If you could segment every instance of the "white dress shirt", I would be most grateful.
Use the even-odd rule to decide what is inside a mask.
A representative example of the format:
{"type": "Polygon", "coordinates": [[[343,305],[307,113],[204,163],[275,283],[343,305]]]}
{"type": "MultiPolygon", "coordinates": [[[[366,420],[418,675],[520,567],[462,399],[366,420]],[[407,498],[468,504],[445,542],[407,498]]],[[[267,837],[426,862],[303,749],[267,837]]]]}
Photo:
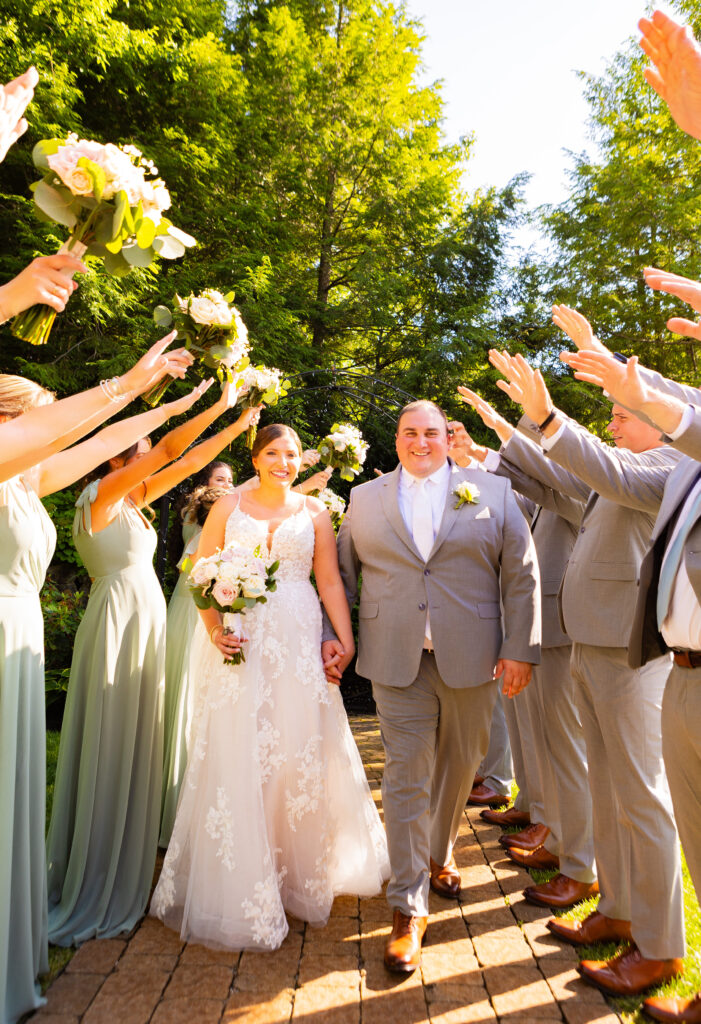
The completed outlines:
{"type": "MultiPolygon", "coordinates": [[[[402,466],[400,470],[398,493],[399,508],[404,522],[410,535],[413,536],[413,501],[418,489],[417,485],[423,480],[430,498],[434,540],[439,530],[444,511],[451,474],[450,464],[447,460],[432,474],[426,478],[415,477],[402,466]]],[[[433,648],[428,610],[427,609],[424,646],[429,649],[433,648]]]]}

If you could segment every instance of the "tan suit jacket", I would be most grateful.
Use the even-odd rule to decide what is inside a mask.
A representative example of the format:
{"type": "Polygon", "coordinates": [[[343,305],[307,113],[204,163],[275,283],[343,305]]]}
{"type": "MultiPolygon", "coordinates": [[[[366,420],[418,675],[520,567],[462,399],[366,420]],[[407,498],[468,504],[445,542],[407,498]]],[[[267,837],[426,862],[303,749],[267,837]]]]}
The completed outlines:
{"type": "MultiPolygon", "coordinates": [[[[429,612],[437,669],[445,684],[456,689],[481,685],[490,680],[499,657],[538,663],[541,634],[538,569],[532,539],[508,481],[476,470],[462,469],[451,463],[451,473],[441,525],[428,560],[424,563],[403,520],[398,502],[399,469],[352,489],[349,507],[338,535],[339,562],[350,606],[356,603],[361,575],[357,672],[377,683],[400,687],[408,686],[416,679],[422,652],[427,608],[429,612]],[[481,493],[477,502],[456,508],[455,486],[464,480],[474,483],[481,493]]],[[[323,636],[331,636],[327,623],[323,636]]]]}

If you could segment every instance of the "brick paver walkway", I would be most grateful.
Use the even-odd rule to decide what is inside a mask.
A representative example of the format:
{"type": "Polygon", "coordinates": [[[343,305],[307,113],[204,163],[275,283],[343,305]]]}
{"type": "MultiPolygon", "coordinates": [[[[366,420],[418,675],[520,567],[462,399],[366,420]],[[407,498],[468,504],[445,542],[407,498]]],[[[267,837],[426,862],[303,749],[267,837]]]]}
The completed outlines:
{"type": "MultiPolygon", "coordinates": [[[[497,840],[501,830],[488,826],[471,807],[466,813],[455,850],[463,888],[460,902],[431,896],[430,917],[421,970],[406,978],[387,973],[381,959],[390,917],[384,897],[362,899],[346,896],[336,899],[328,926],[316,930],[294,919],[284,945],[275,953],[217,952],[184,942],[160,923],[147,917],[126,940],[94,940],[84,945],[48,990],[48,1004],[31,1019],[39,1024],[257,1024],[485,1024],[563,1021],[567,1024],[618,1024],[618,1019],[598,991],[583,983],[574,969],[577,959],[573,949],[557,942],[544,927],[549,914],[525,903],[520,892],[529,881],[529,874],[509,861],[497,840]]],[[[378,806],[383,754],[376,719],[365,717],[350,720],[378,806]]]]}

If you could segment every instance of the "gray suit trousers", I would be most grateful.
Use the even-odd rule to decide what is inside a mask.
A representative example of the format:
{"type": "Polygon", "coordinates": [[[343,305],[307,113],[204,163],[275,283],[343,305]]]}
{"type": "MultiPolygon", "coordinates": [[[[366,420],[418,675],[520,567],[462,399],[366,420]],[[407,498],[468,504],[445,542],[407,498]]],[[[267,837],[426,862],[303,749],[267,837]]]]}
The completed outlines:
{"type": "Polygon", "coordinates": [[[417,678],[407,687],[394,687],[373,682],[373,690],[385,753],[382,793],[384,816],[392,874],[387,889],[387,898],[390,906],[412,916],[428,916],[429,856],[441,865],[449,861],[476,770],[488,746],[491,717],[497,693],[497,683],[493,679],[480,686],[457,689],[448,687],[438,673],[434,655],[423,653],[417,678]]]}
{"type": "Polygon", "coordinates": [[[701,900],[701,668],[687,669],[673,665],[664,695],[662,709],[662,741],[664,758],[679,834],[697,895],[701,900]]]}
{"type": "Polygon", "coordinates": [[[512,784],[515,774],[515,762],[519,756],[519,751],[515,752],[515,758],[510,743],[510,733],[507,727],[505,701],[499,692],[494,708],[490,730],[489,745],[478,770],[480,774],[484,776],[485,784],[503,796],[510,797],[512,784]]]}
{"type": "Polygon", "coordinates": [[[626,648],[604,648],[574,643],[572,653],[572,671],[586,744],[593,809],[594,846],[601,897],[598,910],[608,917],[630,921],[633,938],[644,957],[656,959],[683,957],[685,950],[680,851],[662,755],[661,730],[662,697],[671,664],[668,657],[656,659],[638,670],[628,667],[626,648]]]}

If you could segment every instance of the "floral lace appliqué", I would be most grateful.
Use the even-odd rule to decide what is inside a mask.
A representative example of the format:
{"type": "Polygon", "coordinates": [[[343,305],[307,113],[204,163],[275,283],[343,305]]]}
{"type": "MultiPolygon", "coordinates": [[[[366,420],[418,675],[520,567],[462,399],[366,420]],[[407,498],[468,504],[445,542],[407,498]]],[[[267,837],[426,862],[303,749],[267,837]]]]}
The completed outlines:
{"type": "Polygon", "coordinates": [[[287,872],[285,866],[278,873],[273,867],[269,856],[265,857],[265,866],[270,870],[265,880],[255,884],[253,900],[246,899],[241,904],[245,918],[252,920],[251,930],[254,941],[269,948],[275,948],[280,945],[288,931],[288,927],[280,896],[280,889],[287,872]]]}
{"type": "Polygon", "coordinates": [[[273,752],[280,742],[280,733],[268,719],[262,719],[259,724],[258,737],[258,759],[261,775],[261,781],[265,784],[270,778],[274,769],[279,769],[287,760],[285,753],[273,752]]]}
{"type": "Polygon", "coordinates": [[[207,813],[205,824],[205,829],[210,838],[221,841],[216,853],[217,857],[229,871],[233,871],[236,866],[233,856],[234,850],[233,816],[223,787],[217,787],[217,808],[210,807],[207,813]]]}
{"type": "Polygon", "coordinates": [[[173,906],[175,901],[175,866],[180,856],[180,845],[173,840],[169,846],[165,857],[158,884],[153,896],[152,907],[152,912],[160,916],[169,908],[173,906]]]}
{"type": "Polygon", "coordinates": [[[321,735],[315,735],[309,738],[302,751],[297,754],[298,768],[297,794],[293,795],[290,790],[286,790],[286,807],[288,824],[292,831],[296,831],[296,825],[305,814],[317,811],[323,793],[325,765],[321,755],[322,739],[321,735]]]}

